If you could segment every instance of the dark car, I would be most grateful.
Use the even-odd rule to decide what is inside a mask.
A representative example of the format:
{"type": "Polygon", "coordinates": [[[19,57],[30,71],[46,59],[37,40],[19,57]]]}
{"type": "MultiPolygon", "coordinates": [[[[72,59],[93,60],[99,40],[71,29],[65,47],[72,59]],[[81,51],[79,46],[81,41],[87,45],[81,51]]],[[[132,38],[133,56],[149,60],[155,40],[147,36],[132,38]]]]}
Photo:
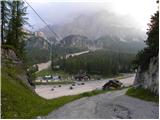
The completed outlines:
{"type": "Polygon", "coordinates": [[[90,76],[88,75],[75,75],[74,79],[75,77],[75,80],[81,81],[84,80],[90,80],[90,76]]]}
{"type": "Polygon", "coordinates": [[[110,80],[103,86],[103,90],[113,89],[117,89],[122,87],[123,83],[119,82],[121,81],[115,80],[110,80]]]}

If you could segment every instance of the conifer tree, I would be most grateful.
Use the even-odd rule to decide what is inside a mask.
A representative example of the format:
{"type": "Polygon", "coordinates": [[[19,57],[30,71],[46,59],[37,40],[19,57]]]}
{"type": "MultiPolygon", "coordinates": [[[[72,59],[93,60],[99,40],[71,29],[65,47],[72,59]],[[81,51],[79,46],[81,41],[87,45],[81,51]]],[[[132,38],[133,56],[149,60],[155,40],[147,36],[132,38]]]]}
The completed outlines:
{"type": "Polygon", "coordinates": [[[26,14],[27,6],[26,8],[23,1],[12,1],[12,3],[11,1],[9,5],[10,7],[11,15],[10,15],[11,17],[9,23],[9,28],[7,36],[7,44],[10,45],[11,45],[16,48],[17,52],[21,54],[22,55],[23,55],[24,49],[24,42],[26,34],[24,31],[23,26],[24,28],[24,24],[27,24],[27,18],[26,16],[27,12],[26,14]]]}
{"type": "Polygon", "coordinates": [[[1,43],[4,44],[5,43],[7,28],[7,26],[9,14],[9,10],[7,6],[8,2],[6,1],[1,1],[1,43]]]}
{"type": "MultiPolygon", "coordinates": [[[[140,51],[137,55],[135,60],[133,61],[135,68],[138,68],[140,66],[142,70],[144,70],[148,68],[151,58],[158,56],[159,52],[159,9],[152,17],[151,15],[151,20],[149,24],[148,23],[149,27],[148,31],[147,33],[148,37],[146,41],[145,42],[147,46],[147,47],[140,51]]],[[[159,3],[159,1],[156,2],[159,3]]]]}

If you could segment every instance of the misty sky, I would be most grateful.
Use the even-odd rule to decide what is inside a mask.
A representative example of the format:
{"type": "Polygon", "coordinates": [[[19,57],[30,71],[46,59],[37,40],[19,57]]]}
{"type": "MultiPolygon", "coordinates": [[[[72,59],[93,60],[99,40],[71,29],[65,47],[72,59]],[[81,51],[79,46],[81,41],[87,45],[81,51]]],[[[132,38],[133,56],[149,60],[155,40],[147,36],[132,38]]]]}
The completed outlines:
{"type": "MultiPolygon", "coordinates": [[[[27,0],[30,4],[39,14],[48,24],[61,24],[69,21],[72,20],[75,15],[79,13],[87,13],[105,10],[121,15],[128,15],[133,17],[138,23],[140,28],[144,30],[148,29],[147,28],[147,23],[149,23],[150,17],[157,9],[156,0],[98,0],[49,0],[27,0]]],[[[28,7],[27,13],[28,12],[29,23],[33,26],[33,30],[46,26],[44,24],[30,8],[28,7]]]]}

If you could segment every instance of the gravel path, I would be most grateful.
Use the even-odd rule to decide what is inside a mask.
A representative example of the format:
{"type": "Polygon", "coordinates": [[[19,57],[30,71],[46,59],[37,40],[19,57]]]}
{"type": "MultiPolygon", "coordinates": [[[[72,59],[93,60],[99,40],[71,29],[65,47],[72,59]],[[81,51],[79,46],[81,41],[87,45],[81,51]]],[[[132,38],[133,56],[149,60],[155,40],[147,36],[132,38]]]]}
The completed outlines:
{"type": "Polygon", "coordinates": [[[51,61],[48,61],[48,62],[36,64],[38,65],[38,71],[39,71],[49,68],[51,65],[51,61]]]}
{"type": "MultiPolygon", "coordinates": [[[[36,65],[38,65],[38,71],[39,71],[49,68],[51,65],[51,61],[50,60],[44,63],[40,63],[36,65]]],[[[76,53],[68,54],[66,56],[67,59],[69,56],[75,57],[73,56],[78,56],[89,52],[89,50],[85,51],[79,52],[76,53]]]]}
{"type": "Polygon", "coordinates": [[[110,93],[101,94],[96,96],[90,97],[86,97],[72,102],[67,104],[60,108],[50,113],[48,116],[44,117],[50,119],[50,118],[57,119],[57,118],[64,119],[89,119],[98,119],[96,118],[103,119],[110,119],[121,118],[128,119],[132,118],[137,119],[157,119],[159,114],[158,110],[159,112],[158,104],[150,102],[148,102],[138,99],[134,98],[124,95],[127,90],[128,89],[123,89],[123,90],[108,92],[110,93]]]}

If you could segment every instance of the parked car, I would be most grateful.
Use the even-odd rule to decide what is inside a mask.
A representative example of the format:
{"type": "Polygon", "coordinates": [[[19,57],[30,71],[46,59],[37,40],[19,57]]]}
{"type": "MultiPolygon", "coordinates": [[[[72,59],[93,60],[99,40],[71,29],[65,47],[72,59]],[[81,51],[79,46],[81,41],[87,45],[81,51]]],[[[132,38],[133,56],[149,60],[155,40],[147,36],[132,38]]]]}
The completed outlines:
{"type": "Polygon", "coordinates": [[[75,78],[74,76],[75,80],[81,81],[84,80],[90,80],[90,76],[88,75],[81,74],[77,74],[76,76],[75,74],[75,78]]]}
{"type": "Polygon", "coordinates": [[[103,90],[113,89],[117,89],[122,87],[123,83],[119,82],[121,81],[115,80],[110,80],[103,86],[103,90]]]}

